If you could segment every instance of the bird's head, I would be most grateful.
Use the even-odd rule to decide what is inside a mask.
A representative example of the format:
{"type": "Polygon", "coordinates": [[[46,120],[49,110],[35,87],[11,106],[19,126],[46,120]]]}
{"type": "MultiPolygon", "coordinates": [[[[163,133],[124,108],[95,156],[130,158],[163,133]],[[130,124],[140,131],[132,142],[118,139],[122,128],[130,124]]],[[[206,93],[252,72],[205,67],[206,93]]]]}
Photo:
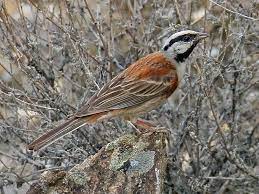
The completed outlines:
{"type": "Polygon", "coordinates": [[[166,55],[168,58],[172,58],[179,63],[182,62],[184,62],[187,57],[188,59],[188,57],[199,42],[201,40],[209,36],[207,35],[209,34],[188,30],[184,30],[186,31],[181,31],[174,34],[169,37],[166,41],[162,49],[162,50],[166,55]]]}

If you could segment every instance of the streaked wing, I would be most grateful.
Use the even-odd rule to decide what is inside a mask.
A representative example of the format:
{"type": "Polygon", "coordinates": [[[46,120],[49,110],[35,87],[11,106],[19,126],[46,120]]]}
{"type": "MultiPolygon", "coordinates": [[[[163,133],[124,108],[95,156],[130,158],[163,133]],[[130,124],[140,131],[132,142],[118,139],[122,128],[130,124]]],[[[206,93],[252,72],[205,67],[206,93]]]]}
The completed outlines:
{"type": "Polygon", "coordinates": [[[110,110],[121,109],[135,106],[140,105],[158,96],[165,95],[171,85],[171,80],[176,78],[168,77],[164,76],[162,80],[154,80],[151,78],[143,80],[135,79],[128,80],[118,77],[99,91],[98,93],[89,100],[87,109],[82,108],[75,116],[80,117],[95,113],[108,111],[110,110]]]}
{"type": "Polygon", "coordinates": [[[131,65],[108,83],[88,101],[86,105],[81,108],[75,115],[77,117],[81,117],[91,115],[97,113],[106,112],[112,110],[128,108],[135,106],[138,106],[151,100],[158,97],[169,97],[176,88],[178,84],[178,80],[175,65],[169,60],[161,52],[157,52],[148,55],[138,60],[138,61],[131,65]]]}

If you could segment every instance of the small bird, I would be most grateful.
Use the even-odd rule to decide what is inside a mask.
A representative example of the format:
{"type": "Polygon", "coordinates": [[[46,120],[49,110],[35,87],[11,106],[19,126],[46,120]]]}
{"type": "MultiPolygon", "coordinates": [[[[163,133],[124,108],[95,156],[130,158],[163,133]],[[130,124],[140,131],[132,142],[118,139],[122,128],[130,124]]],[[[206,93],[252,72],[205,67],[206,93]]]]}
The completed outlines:
{"type": "Polygon", "coordinates": [[[128,67],[107,83],[94,95],[74,114],[62,124],[44,134],[28,145],[28,149],[33,150],[38,150],[49,145],[58,140],[58,139],[82,126],[115,117],[121,117],[127,120],[133,121],[140,115],[148,112],[165,103],[167,99],[177,88],[185,70],[185,65],[184,61],[189,57],[193,50],[200,41],[208,36],[206,33],[204,33],[188,30],[175,33],[168,38],[160,51],[148,55],[140,59],[128,67]]]}

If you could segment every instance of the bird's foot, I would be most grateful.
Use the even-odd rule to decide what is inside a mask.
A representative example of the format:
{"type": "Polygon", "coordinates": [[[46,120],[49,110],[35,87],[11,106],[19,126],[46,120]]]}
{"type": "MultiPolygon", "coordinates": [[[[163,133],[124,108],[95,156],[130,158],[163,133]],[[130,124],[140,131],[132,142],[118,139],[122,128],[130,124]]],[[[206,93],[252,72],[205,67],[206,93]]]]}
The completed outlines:
{"type": "Polygon", "coordinates": [[[133,125],[138,133],[142,134],[143,133],[150,133],[150,132],[152,133],[157,132],[155,133],[161,132],[166,133],[170,133],[170,130],[169,129],[164,127],[160,127],[156,126],[153,122],[142,119],[137,119],[133,124],[133,125]]]}

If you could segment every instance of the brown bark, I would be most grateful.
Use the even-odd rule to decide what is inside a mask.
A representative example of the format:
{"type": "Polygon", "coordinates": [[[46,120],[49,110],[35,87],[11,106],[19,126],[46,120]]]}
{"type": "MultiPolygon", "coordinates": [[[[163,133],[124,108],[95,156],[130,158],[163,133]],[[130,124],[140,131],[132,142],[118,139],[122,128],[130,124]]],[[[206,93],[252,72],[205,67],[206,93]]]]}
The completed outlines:
{"type": "Polygon", "coordinates": [[[165,146],[166,148],[166,133],[159,132],[157,133],[146,133],[138,136],[132,135],[125,135],[108,144],[100,150],[95,155],[88,158],[82,163],[77,165],[68,172],[62,171],[47,172],[41,175],[40,179],[37,183],[33,184],[27,194],[54,193],[113,193],[162,193],[163,187],[167,160],[165,146]]]}

